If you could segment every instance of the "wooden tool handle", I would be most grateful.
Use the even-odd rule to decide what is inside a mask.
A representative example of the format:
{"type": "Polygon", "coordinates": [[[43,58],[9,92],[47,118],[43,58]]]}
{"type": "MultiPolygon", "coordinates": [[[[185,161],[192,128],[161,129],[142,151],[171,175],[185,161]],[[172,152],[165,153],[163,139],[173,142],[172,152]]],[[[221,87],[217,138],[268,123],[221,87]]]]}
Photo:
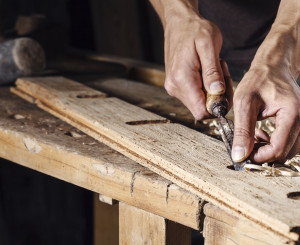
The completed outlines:
{"type": "Polygon", "coordinates": [[[206,103],[206,107],[208,112],[215,117],[224,116],[227,114],[228,110],[228,101],[225,95],[212,95],[208,93],[207,92],[206,103]],[[223,110],[220,111],[220,109],[221,109],[223,110]],[[221,114],[218,113],[222,112],[221,113],[221,114]],[[219,110],[215,110],[218,109],[219,109],[219,110]]]}

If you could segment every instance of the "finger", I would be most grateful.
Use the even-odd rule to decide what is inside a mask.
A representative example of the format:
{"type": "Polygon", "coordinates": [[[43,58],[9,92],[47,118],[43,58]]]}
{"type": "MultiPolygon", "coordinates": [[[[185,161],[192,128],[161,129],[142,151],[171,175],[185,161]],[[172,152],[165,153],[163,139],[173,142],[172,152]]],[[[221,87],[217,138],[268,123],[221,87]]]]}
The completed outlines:
{"type": "Polygon", "coordinates": [[[294,145],[290,151],[287,157],[287,159],[289,159],[293,158],[296,154],[300,153],[300,137],[298,137],[294,145]]]}
{"type": "Polygon", "coordinates": [[[255,140],[259,141],[257,142],[265,141],[263,142],[268,142],[269,144],[270,140],[270,137],[268,133],[261,129],[255,129],[255,140]]]}
{"type": "Polygon", "coordinates": [[[272,135],[270,139],[270,144],[261,147],[254,153],[253,157],[254,161],[259,162],[268,162],[276,160],[283,160],[289,155],[291,150],[294,146],[299,136],[299,123],[297,120],[297,114],[292,112],[294,110],[290,110],[289,112],[285,111],[281,111],[277,112],[276,117],[276,128],[272,135]]]}
{"type": "Polygon", "coordinates": [[[229,106],[228,110],[232,107],[233,103],[233,83],[229,71],[227,63],[223,60],[221,60],[221,69],[222,67],[225,82],[226,90],[226,96],[228,100],[229,104],[229,106]]]}
{"type": "Polygon", "coordinates": [[[199,55],[200,63],[201,61],[202,74],[203,84],[207,92],[213,95],[225,94],[225,82],[219,58],[219,54],[214,46],[214,45],[213,41],[206,41],[205,43],[201,42],[202,43],[196,43],[196,48],[199,55]]]}
{"type": "Polygon", "coordinates": [[[269,137],[268,133],[261,129],[255,129],[254,144],[253,150],[250,155],[251,160],[255,162],[253,158],[253,156],[258,149],[263,146],[270,143],[270,135],[269,137]]]}
{"type": "Polygon", "coordinates": [[[258,102],[259,104],[257,97],[253,96],[244,96],[243,94],[235,99],[234,97],[234,110],[235,116],[234,123],[235,121],[234,133],[234,137],[232,151],[232,159],[237,162],[243,161],[249,156],[253,149],[254,143],[255,123],[256,125],[258,102]]]}

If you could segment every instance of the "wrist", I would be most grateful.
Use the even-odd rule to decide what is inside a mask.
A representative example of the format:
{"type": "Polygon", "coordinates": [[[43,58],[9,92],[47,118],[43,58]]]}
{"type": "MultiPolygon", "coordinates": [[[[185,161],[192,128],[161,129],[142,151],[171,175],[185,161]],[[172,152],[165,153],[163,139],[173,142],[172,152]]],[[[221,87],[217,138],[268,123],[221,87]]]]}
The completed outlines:
{"type": "Polygon", "coordinates": [[[166,0],[166,5],[162,14],[161,19],[163,24],[164,30],[168,24],[169,27],[170,26],[175,26],[181,23],[185,22],[189,22],[191,21],[200,19],[200,16],[198,10],[198,1],[190,0],[169,0],[171,1],[168,5],[166,0]]]}
{"type": "Polygon", "coordinates": [[[300,67],[299,50],[300,52],[300,43],[298,39],[298,25],[289,26],[285,25],[275,25],[275,23],[267,36],[259,48],[254,58],[250,68],[251,69],[259,67],[270,67],[276,69],[283,69],[290,72],[290,73],[296,80],[299,75],[300,67]]]}

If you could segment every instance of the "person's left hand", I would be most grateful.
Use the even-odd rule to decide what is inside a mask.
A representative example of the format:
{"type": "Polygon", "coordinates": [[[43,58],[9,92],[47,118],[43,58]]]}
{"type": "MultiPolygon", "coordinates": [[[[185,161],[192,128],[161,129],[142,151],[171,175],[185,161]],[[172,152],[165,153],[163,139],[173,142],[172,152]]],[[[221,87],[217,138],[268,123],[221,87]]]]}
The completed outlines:
{"type": "Polygon", "coordinates": [[[234,106],[235,120],[234,138],[232,152],[232,160],[239,162],[244,160],[251,154],[250,158],[256,162],[262,162],[281,161],[293,157],[296,153],[300,152],[300,89],[289,69],[282,66],[271,66],[259,64],[252,65],[238,86],[235,92],[233,102],[234,106]],[[270,138],[264,131],[260,130],[255,131],[256,121],[264,119],[270,117],[275,117],[276,128],[270,138]],[[268,143],[259,147],[254,147],[255,137],[267,142],[268,143]]]}

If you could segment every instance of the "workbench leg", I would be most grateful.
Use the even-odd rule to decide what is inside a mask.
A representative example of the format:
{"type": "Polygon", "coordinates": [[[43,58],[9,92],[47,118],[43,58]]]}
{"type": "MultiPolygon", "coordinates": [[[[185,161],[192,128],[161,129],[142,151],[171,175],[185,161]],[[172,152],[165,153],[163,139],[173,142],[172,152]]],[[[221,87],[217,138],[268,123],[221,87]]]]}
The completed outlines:
{"type": "Polygon", "coordinates": [[[191,245],[191,228],[186,227],[182,225],[168,220],[162,217],[145,211],[123,203],[119,203],[119,237],[120,245],[137,245],[150,244],[157,245],[155,244],[163,245],[167,244],[168,245],[191,245]]]}
{"type": "Polygon", "coordinates": [[[267,245],[274,244],[278,245],[289,244],[293,244],[295,243],[271,231],[262,228],[255,223],[245,218],[241,217],[237,217],[211,204],[206,204],[204,207],[204,213],[206,216],[204,220],[204,224],[203,233],[205,240],[205,245],[267,245]]]}
{"type": "Polygon", "coordinates": [[[119,245],[119,206],[117,202],[111,202],[111,204],[108,204],[107,199],[102,196],[100,197],[106,201],[104,202],[99,200],[99,194],[95,193],[94,196],[94,245],[119,245]]]}

